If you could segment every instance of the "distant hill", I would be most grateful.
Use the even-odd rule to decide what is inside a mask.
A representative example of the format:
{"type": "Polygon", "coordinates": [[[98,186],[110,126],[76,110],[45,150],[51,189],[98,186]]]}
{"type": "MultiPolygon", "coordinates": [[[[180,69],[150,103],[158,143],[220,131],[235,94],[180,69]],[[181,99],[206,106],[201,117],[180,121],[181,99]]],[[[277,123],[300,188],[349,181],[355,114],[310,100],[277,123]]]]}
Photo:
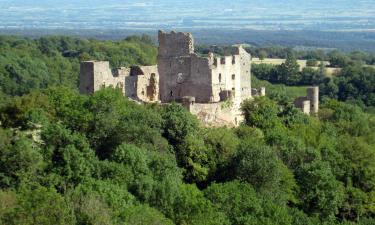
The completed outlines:
{"type": "MultiPolygon", "coordinates": [[[[229,45],[233,44],[244,43],[255,46],[265,46],[278,45],[288,47],[296,47],[299,49],[322,48],[332,49],[336,48],[345,51],[360,50],[370,52],[375,52],[375,32],[343,32],[309,31],[305,30],[297,31],[276,31],[254,30],[244,29],[240,30],[236,29],[187,29],[177,29],[183,31],[192,32],[195,38],[197,44],[214,45],[229,45]]],[[[120,40],[125,38],[130,35],[138,35],[145,34],[149,35],[156,41],[157,29],[144,30],[132,29],[0,29],[0,34],[25,36],[34,38],[49,35],[60,35],[102,39],[113,40],[120,40]]]]}
{"type": "Polygon", "coordinates": [[[364,31],[375,30],[375,8],[372,0],[332,0],[328,1],[320,0],[301,1],[293,0],[270,1],[254,0],[250,1],[246,0],[227,1],[223,0],[209,0],[203,1],[195,0],[185,1],[163,0],[149,0],[145,1],[133,0],[124,1],[120,0],[82,0],[78,1],[72,0],[0,0],[0,28],[15,28],[82,29],[157,29],[161,28],[168,29],[213,28],[271,30],[313,30],[336,31],[364,31]]]}

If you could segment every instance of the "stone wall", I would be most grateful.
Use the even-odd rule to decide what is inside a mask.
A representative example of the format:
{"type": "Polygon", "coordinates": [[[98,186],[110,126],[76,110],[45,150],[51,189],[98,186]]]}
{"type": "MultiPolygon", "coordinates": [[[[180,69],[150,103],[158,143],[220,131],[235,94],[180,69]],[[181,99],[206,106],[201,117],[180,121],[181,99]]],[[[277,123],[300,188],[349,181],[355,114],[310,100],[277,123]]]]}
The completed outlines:
{"type": "Polygon", "coordinates": [[[308,114],[312,115],[318,113],[319,109],[319,87],[308,87],[307,90],[307,96],[295,98],[294,103],[295,107],[299,108],[303,112],[306,114],[308,114]]]}
{"type": "Polygon", "coordinates": [[[240,46],[235,46],[234,55],[219,57],[215,57],[212,53],[207,57],[202,57],[194,52],[194,40],[190,33],[175,32],[167,33],[159,31],[159,40],[158,66],[150,66],[146,67],[134,66],[130,68],[120,68],[111,70],[108,62],[102,62],[90,61],[81,63],[80,89],[81,93],[91,94],[103,87],[110,86],[122,88],[124,95],[137,101],[152,102],[160,101],[166,103],[174,101],[181,102],[188,108],[191,113],[197,115],[205,124],[237,126],[243,119],[239,109],[242,101],[252,97],[251,88],[251,56],[240,46]]]}
{"type": "Polygon", "coordinates": [[[160,98],[162,102],[180,101],[185,96],[194,96],[197,103],[207,103],[220,102],[221,92],[232,91],[233,101],[238,107],[243,100],[251,97],[251,76],[250,72],[251,66],[251,56],[241,46],[237,46],[235,50],[235,55],[221,57],[214,57],[213,53],[206,57],[201,57],[194,53],[193,40],[192,35],[188,33],[176,32],[167,33],[159,31],[159,43],[158,66],[160,77],[160,98]]]}
{"type": "Polygon", "coordinates": [[[87,61],[81,62],[80,79],[80,93],[85,94],[91,94],[99,90],[103,87],[108,87],[110,86],[120,88],[125,96],[138,101],[151,102],[157,102],[159,99],[159,90],[158,86],[159,82],[159,78],[157,66],[134,66],[130,68],[124,67],[118,68],[111,70],[108,61],[87,61]]]}
{"type": "Polygon", "coordinates": [[[243,117],[241,113],[238,108],[226,106],[224,102],[210,103],[206,103],[184,102],[183,104],[192,114],[196,115],[203,124],[207,126],[224,126],[224,125],[232,127],[237,126],[243,121],[243,117]]]}
{"type": "Polygon", "coordinates": [[[257,97],[266,96],[266,89],[265,87],[261,87],[257,89],[256,88],[252,88],[251,91],[253,97],[257,97]]]}
{"type": "Polygon", "coordinates": [[[105,61],[86,61],[81,63],[80,68],[80,82],[79,89],[81,93],[86,94],[91,94],[103,87],[107,87],[109,86],[121,88],[122,91],[125,95],[125,77],[130,75],[130,69],[126,68],[119,68],[113,71],[110,69],[109,62],[105,61]]]}

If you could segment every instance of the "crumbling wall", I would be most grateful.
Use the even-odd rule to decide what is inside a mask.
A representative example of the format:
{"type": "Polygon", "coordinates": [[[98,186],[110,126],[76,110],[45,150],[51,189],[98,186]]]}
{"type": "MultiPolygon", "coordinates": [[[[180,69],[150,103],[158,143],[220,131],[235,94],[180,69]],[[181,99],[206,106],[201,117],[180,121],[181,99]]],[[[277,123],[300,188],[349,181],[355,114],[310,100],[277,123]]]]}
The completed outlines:
{"type": "Polygon", "coordinates": [[[110,70],[109,62],[105,61],[85,61],[81,63],[80,70],[80,83],[79,87],[80,93],[87,94],[91,94],[99,90],[103,87],[109,87],[107,86],[117,87],[121,89],[125,95],[125,77],[129,75],[130,70],[125,68],[120,68],[114,71],[110,70]]]}
{"type": "Polygon", "coordinates": [[[159,31],[159,44],[158,65],[160,77],[160,98],[162,102],[180,101],[185,96],[194,96],[197,103],[205,103],[220,102],[220,92],[231,91],[234,103],[238,108],[243,99],[251,98],[251,56],[240,46],[235,47],[235,55],[220,57],[215,58],[212,53],[207,57],[201,57],[194,53],[193,38],[191,34],[187,33],[175,32],[167,33],[159,31]]]}
{"type": "Polygon", "coordinates": [[[139,100],[145,102],[155,102],[159,101],[159,87],[158,89],[159,82],[159,78],[157,66],[144,66],[136,68],[143,72],[140,74],[138,74],[134,76],[136,80],[135,83],[136,89],[135,87],[136,93],[135,92],[136,99],[134,100],[139,100]]]}
{"type": "Polygon", "coordinates": [[[295,98],[294,103],[295,107],[296,107],[302,110],[305,114],[309,114],[312,115],[318,113],[319,109],[319,87],[308,87],[307,90],[307,96],[295,98]]]}
{"type": "Polygon", "coordinates": [[[253,97],[257,97],[266,96],[266,88],[264,87],[259,87],[261,88],[256,89],[258,88],[252,88],[251,90],[251,94],[253,97]]]}
{"type": "Polygon", "coordinates": [[[124,67],[111,70],[107,61],[87,61],[81,63],[80,80],[80,92],[84,94],[91,94],[101,89],[101,88],[110,86],[120,88],[124,95],[135,100],[147,102],[155,102],[159,100],[159,90],[158,86],[159,82],[159,78],[157,66],[135,66],[130,68],[124,67]]]}
{"type": "Polygon", "coordinates": [[[197,116],[204,125],[209,126],[225,126],[223,125],[232,126],[237,126],[243,121],[243,117],[241,113],[237,108],[231,107],[226,107],[224,102],[218,102],[216,103],[195,103],[189,106],[188,108],[191,113],[197,116]]]}
{"type": "Polygon", "coordinates": [[[240,74],[241,96],[242,100],[244,100],[252,97],[251,92],[251,56],[242,46],[238,46],[236,54],[238,54],[239,61],[240,67],[240,74]]]}

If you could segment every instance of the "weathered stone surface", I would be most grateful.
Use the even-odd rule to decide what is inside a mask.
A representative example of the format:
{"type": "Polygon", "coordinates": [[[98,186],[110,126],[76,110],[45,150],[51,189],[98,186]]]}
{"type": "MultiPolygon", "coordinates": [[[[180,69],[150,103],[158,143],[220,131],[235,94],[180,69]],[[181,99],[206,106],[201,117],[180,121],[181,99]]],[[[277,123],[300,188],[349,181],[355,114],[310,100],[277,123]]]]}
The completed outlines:
{"type": "Polygon", "coordinates": [[[305,114],[309,114],[312,115],[318,113],[319,107],[319,87],[315,87],[308,87],[307,90],[307,96],[303,97],[299,97],[294,100],[294,106],[302,110],[305,114]]]}
{"type": "MultiPolygon", "coordinates": [[[[221,57],[216,57],[211,53],[206,57],[198,56],[194,51],[194,41],[191,33],[174,32],[166,33],[159,30],[159,49],[157,66],[134,66],[130,68],[119,68],[111,71],[108,62],[87,61],[81,63],[80,89],[81,93],[90,94],[106,86],[120,87],[125,96],[138,101],[149,102],[161,101],[163,103],[168,103],[174,101],[180,102],[192,113],[198,116],[205,124],[218,125],[237,125],[243,120],[239,109],[242,101],[252,97],[251,82],[251,55],[240,46],[234,46],[235,50],[233,55],[221,57]]],[[[266,94],[261,90],[261,95],[266,94]]]]}
{"type": "Polygon", "coordinates": [[[233,95],[233,100],[238,104],[244,99],[251,97],[251,79],[250,75],[251,63],[251,56],[240,46],[236,46],[234,55],[217,58],[212,54],[207,57],[201,57],[194,53],[193,40],[192,35],[188,33],[176,32],[167,33],[159,31],[159,43],[158,66],[160,77],[160,98],[161,102],[180,101],[185,96],[194,96],[197,103],[207,103],[220,102],[220,93],[224,91],[232,91],[233,95]]]}
{"type": "Polygon", "coordinates": [[[80,80],[80,93],[85,94],[91,94],[103,87],[107,87],[110,86],[120,88],[125,96],[138,101],[151,102],[155,102],[159,100],[159,87],[158,89],[159,78],[157,66],[134,66],[129,68],[123,67],[111,70],[108,61],[86,61],[81,63],[80,80]]]}

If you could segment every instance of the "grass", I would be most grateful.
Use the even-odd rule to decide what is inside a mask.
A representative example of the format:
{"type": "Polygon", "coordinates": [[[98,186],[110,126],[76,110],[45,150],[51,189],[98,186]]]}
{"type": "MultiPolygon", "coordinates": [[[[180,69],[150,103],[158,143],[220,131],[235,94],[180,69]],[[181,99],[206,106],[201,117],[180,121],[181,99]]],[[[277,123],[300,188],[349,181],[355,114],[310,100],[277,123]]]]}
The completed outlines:
{"type": "Polygon", "coordinates": [[[254,76],[252,76],[252,88],[255,88],[266,87],[266,95],[277,93],[284,95],[291,99],[294,99],[301,96],[306,96],[306,86],[288,86],[281,84],[272,84],[269,82],[264,80],[260,80],[258,79],[254,76]]]}

